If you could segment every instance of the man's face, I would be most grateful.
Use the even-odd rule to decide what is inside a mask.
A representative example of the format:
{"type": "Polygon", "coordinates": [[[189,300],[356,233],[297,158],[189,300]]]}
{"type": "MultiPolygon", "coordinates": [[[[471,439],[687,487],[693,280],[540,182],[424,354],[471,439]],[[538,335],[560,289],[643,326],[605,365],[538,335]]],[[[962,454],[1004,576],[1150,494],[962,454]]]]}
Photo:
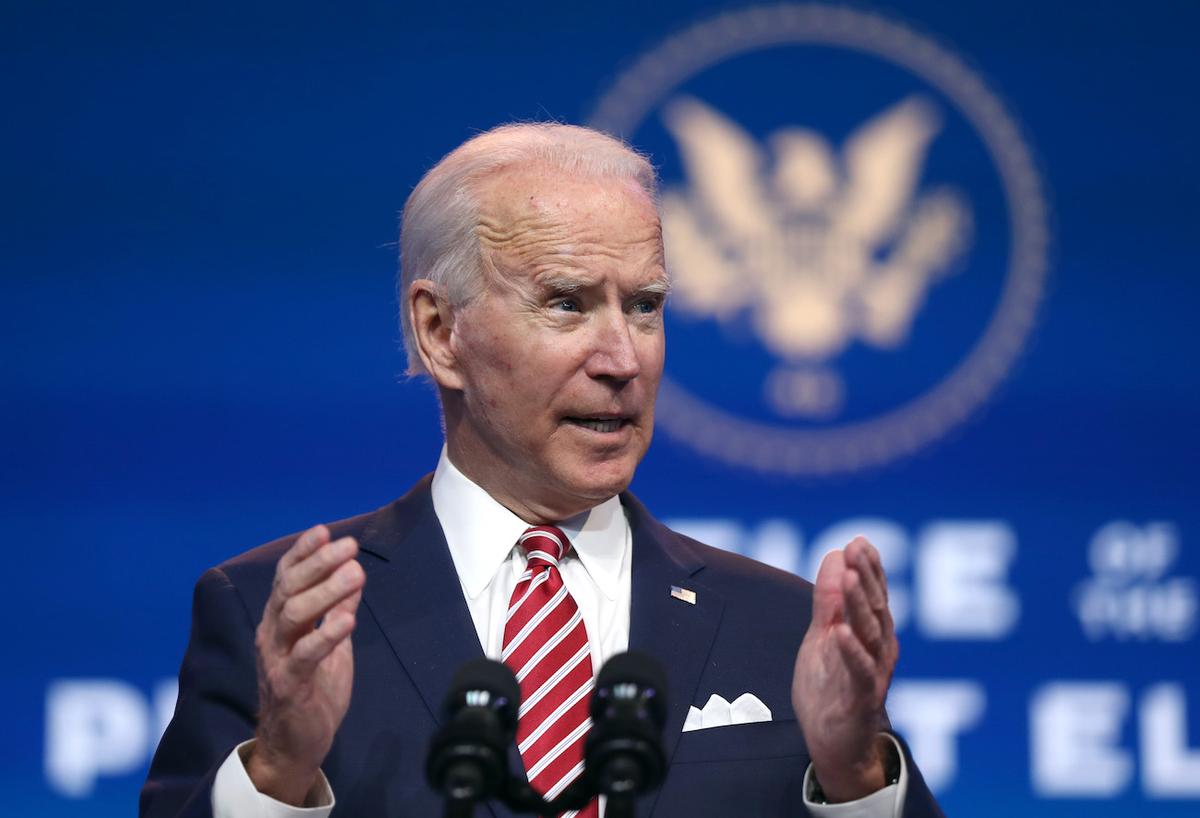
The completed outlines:
{"type": "Polygon", "coordinates": [[[502,172],[483,186],[479,235],[487,272],[483,293],[455,314],[452,337],[462,388],[462,414],[456,428],[448,428],[452,457],[465,473],[520,515],[558,519],[582,511],[626,489],[651,440],[654,403],[664,361],[663,303],[667,284],[659,220],[652,202],[633,182],[584,180],[555,171],[525,168],[502,172]]]}

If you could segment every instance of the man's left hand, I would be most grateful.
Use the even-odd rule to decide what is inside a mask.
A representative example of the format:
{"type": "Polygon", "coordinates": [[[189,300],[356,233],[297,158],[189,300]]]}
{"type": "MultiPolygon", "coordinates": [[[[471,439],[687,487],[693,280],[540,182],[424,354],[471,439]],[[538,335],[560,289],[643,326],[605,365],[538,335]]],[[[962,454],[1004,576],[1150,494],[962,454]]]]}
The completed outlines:
{"type": "Polygon", "coordinates": [[[887,602],[887,587],[879,553],[865,538],[857,537],[844,549],[831,552],[823,559],[815,584],[812,621],[796,658],[792,688],[792,703],[811,755],[816,778],[830,802],[844,802],[864,797],[887,785],[883,755],[888,750],[880,736],[884,703],[898,655],[899,648],[887,602]]]}

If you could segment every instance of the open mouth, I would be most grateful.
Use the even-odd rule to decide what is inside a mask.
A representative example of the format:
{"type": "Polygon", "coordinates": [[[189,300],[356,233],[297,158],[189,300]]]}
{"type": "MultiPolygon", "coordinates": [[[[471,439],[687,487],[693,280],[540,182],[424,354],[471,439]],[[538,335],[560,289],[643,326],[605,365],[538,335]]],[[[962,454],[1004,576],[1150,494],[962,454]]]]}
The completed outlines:
{"type": "Polygon", "coordinates": [[[589,418],[567,417],[567,422],[593,431],[605,433],[610,433],[618,431],[621,427],[629,423],[629,419],[619,418],[589,418]]]}

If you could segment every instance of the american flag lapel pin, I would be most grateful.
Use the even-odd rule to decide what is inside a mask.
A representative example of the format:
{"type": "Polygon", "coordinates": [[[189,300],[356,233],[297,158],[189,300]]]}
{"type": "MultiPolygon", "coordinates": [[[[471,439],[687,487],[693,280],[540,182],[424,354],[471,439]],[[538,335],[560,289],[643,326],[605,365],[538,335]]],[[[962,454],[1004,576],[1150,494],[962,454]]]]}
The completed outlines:
{"type": "Polygon", "coordinates": [[[670,589],[670,595],[674,598],[695,606],[697,602],[697,596],[695,592],[689,589],[686,589],[679,586],[672,585],[670,589]]]}

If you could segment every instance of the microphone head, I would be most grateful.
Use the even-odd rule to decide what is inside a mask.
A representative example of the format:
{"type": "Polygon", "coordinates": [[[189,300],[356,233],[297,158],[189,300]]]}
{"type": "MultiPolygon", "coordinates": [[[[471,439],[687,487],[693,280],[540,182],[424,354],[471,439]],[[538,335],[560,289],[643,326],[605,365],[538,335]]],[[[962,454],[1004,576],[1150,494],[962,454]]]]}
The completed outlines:
{"type": "Polygon", "coordinates": [[[647,792],[663,780],[666,763],[661,736],[666,714],[667,678],[660,662],[645,654],[632,651],[614,656],[604,665],[598,677],[590,709],[593,725],[585,746],[585,772],[596,791],[612,797],[625,797],[647,792]]]}
{"type": "Polygon", "coordinates": [[[628,651],[612,657],[605,663],[597,677],[596,690],[592,702],[593,719],[600,717],[611,704],[627,701],[642,705],[659,731],[665,723],[668,682],[666,674],[660,662],[648,654],[637,651],[628,651]]]}
{"type": "Polygon", "coordinates": [[[506,732],[516,732],[520,698],[519,685],[511,669],[499,662],[485,659],[477,659],[465,664],[455,673],[443,705],[443,710],[448,719],[465,707],[483,707],[496,712],[506,732]]]}
{"type": "Polygon", "coordinates": [[[501,792],[508,777],[506,749],[515,735],[519,709],[519,686],[511,670],[501,663],[481,659],[467,663],[456,672],[443,704],[445,723],[432,735],[426,758],[426,778],[433,789],[445,795],[451,802],[466,803],[491,797],[501,792]]]}

